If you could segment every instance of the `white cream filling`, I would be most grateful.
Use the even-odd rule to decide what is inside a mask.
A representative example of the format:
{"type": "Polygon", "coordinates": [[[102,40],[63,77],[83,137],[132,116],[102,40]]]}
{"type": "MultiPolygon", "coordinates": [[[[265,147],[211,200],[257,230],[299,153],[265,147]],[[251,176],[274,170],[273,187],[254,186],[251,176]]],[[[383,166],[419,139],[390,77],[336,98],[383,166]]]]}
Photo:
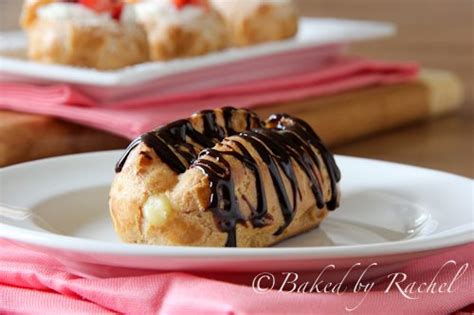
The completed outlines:
{"type": "Polygon", "coordinates": [[[165,225],[172,211],[172,207],[170,202],[166,195],[162,194],[157,196],[150,196],[145,203],[142,209],[143,222],[142,229],[145,231],[151,227],[159,227],[165,225]]]}

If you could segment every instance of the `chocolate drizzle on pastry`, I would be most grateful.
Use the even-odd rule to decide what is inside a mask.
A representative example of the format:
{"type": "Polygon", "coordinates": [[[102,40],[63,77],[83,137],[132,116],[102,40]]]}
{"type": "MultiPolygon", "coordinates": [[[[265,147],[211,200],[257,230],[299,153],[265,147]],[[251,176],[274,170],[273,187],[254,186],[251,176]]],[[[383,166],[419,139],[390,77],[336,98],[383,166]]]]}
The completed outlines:
{"type": "MultiPolygon", "coordinates": [[[[330,201],[326,203],[328,210],[334,210],[339,206],[338,201],[337,183],[341,180],[341,174],[339,169],[332,154],[323,143],[311,127],[303,120],[280,114],[273,114],[267,121],[267,125],[278,130],[280,130],[289,135],[286,146],[291,151],[304,148],[319,170],[321,164],[314,153],[311,149],[310,144],[318,150],[327,169],[331,185],[331,197],[330,201]],[[294,141],[292,146],[292,141],[294,141]]],[[[318,188],[322,184],[311,177],[311,187],[317,201],[318,208],[323,208],[322,199],[316,197],[318,188]]],[[[301,155],[301,159],[295,159],[309,177],[310,173],[311,163],[301,155]]]]}
{"type": "Polygon", "coordinates": [[[228,233],[227,247],[237,247],[236,227],[238,223],[246,225],[247,219],[255,229],[271,224],[272,219],[267,207],[267,196],[260,165],[264,164],[268,169],[281,209],[284,222],[273,234],[280,236],[292,221],[298,204],[303,198],[296,174],[295,163],[299,166],[308,179],[316,206],[320,209],[325,207],[329,210],[333,210],[339,206],[337,183],[340,179],[341,175],[332,155],[309,125],[303,121],[286,115],[272,115],[265,123],[265,128],[256,115],[245,110],[246,127],[241,130],[234,130],[234,114],[243,112],[230,107],[214,111],[204,111],[197,114],[202,122],[201,131],[197,130],[191,119],[187,120],[180,120],[145,134],[133,141],[116,166],[116,171],[120,172],[130,152],[142,142],[151,147],[164,163],[177,173],[183,173],[188,167],[201,169],[208,178],[211,191],[210,200],[207,209],[213,213],[216,223],[221,231],[228,233]],[[254,175],[256,194],[256,205],[252,204],[245,196],[238,195],[232,174],[230,158],[237,160],[254,175]],[[325,165],[331,184],[331,199],[325,203],[322,182],[321,163],[325,165]],[[244,201],[251,211],[249,219],[243,216],[239,200],[244,201]],[[289,192],[285,186],[285,182],[289,184],[289,192]],[[219,141],[221,145],[215,146],[219,141]]]}
{"type": "Polygon", "coordinates": [[[115,171],[120,173],[128,157],[134,148],[143,143],[154,150],[158,157],[174,171],[179,174],[184,173],[186,170],[197,158],[202,149],[212,147],[226,137],[234,135],[242,131],[262,126],[261,122],[254,112],[246,110],[240,110],[230,107],[226,107],[219,110],[207,110],[195,114],[189,119],[178,120],[149,132],[142,135],[134,140],[128,147],[116,165],[115,171]],[[243,126],[241,130],[235,130],[233,122],[236,115],[243,115],[247,126],[243,126]],[[222,114],[223,125],[218,124],[217,113],[222,114]],[[198,124],[203,124],[200,129],[198,124]]]}
{"type": "Polygon", "coordinates": [[[209,178],[212,193],[208,209],[213,212],[221,230],[230,234],[225,246],[236,246],[235,229],[237,223],[245,223],[245,219],[242,217],[232,178],[230,165],[226,157],[230,156],[238,160],[254,174],[257,197],[257,207],[250,207],[252,211],[249,219],[253,227],[262,227],[267,225],[268,217],[267,200],[261,174],[257,162],[243,144],[249,144],[268,168],[281,209],[284,220],[284,224],[275,231],[273,235],[280,235],[292,221],[298,202],[302,198],[292,161],[296,162],[306,175],[310,182],[312,191],[318,208],[326,206],[329,210],[333,210],[338,206],[337,183],[340,179],[340,174],[333,157],[314,132],[305,122],[285,115],[272,115],[267,122],[267,128],[259,128],[243,132],[231,139],[223,139],[223,149],[205,149],[191,167],[199,167],[209,178]],[[324,163],[331,181],[331,199],[325,204],[323,196],[320,169],[320,163],[324,163]],[[284,184],[284,177],[288,180],[292,193],[290,198],[284,184]],[[317,150],[321,156],[322,161],[320,161],[313,147],[317,150]],[[226,145],[232,147],[229,151],[226,145]]]}

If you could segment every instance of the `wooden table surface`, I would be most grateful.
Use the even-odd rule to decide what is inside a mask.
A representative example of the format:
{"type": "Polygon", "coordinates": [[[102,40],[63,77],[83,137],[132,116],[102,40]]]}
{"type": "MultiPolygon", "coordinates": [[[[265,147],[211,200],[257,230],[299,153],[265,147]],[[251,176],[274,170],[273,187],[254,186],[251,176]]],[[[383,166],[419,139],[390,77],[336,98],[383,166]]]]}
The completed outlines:
{"type": "MultiPolygon", "coordinates": [[[[473,51],[474,26],[473,9],[474,1],[470,0],[332,0],[296,0],[302,14],[308,16],[352,18],[391,21],[399,26],[399,35],[389,39],[356,45],[351,49],[354,53],[375,58],[418,61],[426,67],[450,70],[458,74],[465,81],[467,100],[462,109],[452,115],[401,128],[334,148],[336,153],[341,154],[374,158],[422,166],[452,172],[474,178],[474,104],[473,89],[474,83],[473,51]]],[[[0,0],[0,29],[15,29],[21,0],[0,0]]]]}

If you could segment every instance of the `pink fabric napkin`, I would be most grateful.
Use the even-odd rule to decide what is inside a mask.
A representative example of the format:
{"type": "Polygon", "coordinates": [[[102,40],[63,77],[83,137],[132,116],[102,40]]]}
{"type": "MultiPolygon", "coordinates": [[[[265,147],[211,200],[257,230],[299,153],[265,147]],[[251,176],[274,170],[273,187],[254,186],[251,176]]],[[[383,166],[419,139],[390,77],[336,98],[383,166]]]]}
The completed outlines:
{"type": "Polygon", "coordinates": [[[244,276],[241,284],[233,284],[226,281],[226,276],[220,276],[218,280],[202,275],[177,272],[153,272],[140,276],[108,278],[88,278],[75,275],[67,271],[53,257],[18,247],[0,239],[0,314],[71,314],[88,313],[167,314],[314,314],[448,314],[474,303],[473,264],[474,243],[451,248],[434,255],[411,261],[407,266],[396,272],[403,272],[408,276],[406,284],[414,282],[417,288],[422,282],[439,284],[450,283],[464,264],[468,264],[467,269],[461,273],[451,288],[451,292],[437,293],[422,292],[409,294],[417,299],[408,299],[393,287],[385,294],[389,281],[383,278],[364,299],[364,292],[355,293],[347,292],[340,295],[329,293],[296,293],[273,291],[258,294],[251,288],[251,280],[254,275],[244,276]],[[361,304],[349,313],[345,307],[352,308],[361,304]],[[440,268],[447,263],[446,268],[440,268]]]}
{"type": "MultiPolygon", "coordinates": [[[[297,63],[300,70],[281,74],[271,79],[259,79],[237,84],[225,85],[214,88],[209,87],[185,92],[158,93],[126,98],[112,102],[94,99],[89,95],[84,94],[78,89],[69,85],[55,85],[45,86],[16,83],[0,83],[0,109],[50,115],[107,131],[133,139],[140,134],[172,120],[188,116],[195,111],[223,106],[246,107],[264,106],[272,103],[297,100],[309,97],[332,94],[353,89],[375,85],[402,82],[415,78],[419,70],[415,64],[407,63],[375,61],[361,58],[337,56],[333,58],[326,58],[324,62],[309,65],[306,69],[297,63]]],[[[195,83],[200,83],[198,77],[195,83]]]]}

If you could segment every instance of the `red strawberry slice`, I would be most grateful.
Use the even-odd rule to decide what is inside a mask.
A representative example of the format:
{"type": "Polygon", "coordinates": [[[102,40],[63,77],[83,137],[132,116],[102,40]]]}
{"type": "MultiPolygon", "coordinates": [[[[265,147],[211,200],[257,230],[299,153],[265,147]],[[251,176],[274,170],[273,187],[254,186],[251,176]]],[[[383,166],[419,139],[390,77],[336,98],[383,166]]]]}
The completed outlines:
{"type": "Polygon", "coordinates": [[[120,19],[120,16],[124,5],[123,0],[79,0],[79,3],[97,12],[102,13],[109,12],[115,20],[116,19],[120,19]]]}
{"type": "Polygon", "coordinates": [[[111,13],[112,17],[117,20],[121,20],[120,19],[124,6],[124,4],[121,0],[120,3],[115,6],[114,7],[111,13]]]}
{"type": "Polygon", "coordinates": [[[206,8],[208,7],[208,1],[206,0],[173,0],[173,1],[175,5],[178,9],[181,9],[187,5],[193,5],[202,6],[206,8]]]}
{"type": "Polygon", "coordinates": [[[107,12],[112,8],[113,4],[114,1],[108,0],[79,0],[79,4],[80,3],[85,6],[98,12],[107,12]]]}

